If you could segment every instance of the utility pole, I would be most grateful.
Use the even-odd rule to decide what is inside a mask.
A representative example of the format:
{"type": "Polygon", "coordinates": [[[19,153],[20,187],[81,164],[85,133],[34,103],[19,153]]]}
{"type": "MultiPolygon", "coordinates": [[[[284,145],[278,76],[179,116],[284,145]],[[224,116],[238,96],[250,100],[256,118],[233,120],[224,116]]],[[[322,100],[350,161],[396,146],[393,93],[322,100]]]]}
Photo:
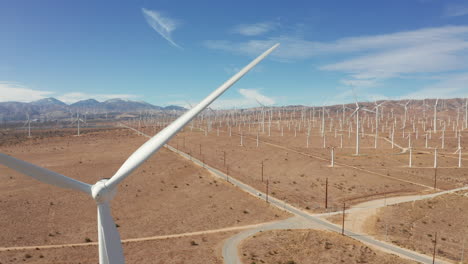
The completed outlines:
{"type": "Polygon", "coordinates": [[[328,176],[326,179],[325,194],[325,209],[329,208],[328,207],[328,176]]]}
{"type": "Polygon", "coordinates": [[[226,151],[223,151],[224,155],[223,162],[225,168],[226,166],[226,151]]]}
{"type": "Polygon", "coordinates": [[[269,184],[269,179],[267,179],[266,182],[266,202],[268,203],[269,202],[268,198],[269,184]]]}
{"type": "Polygon", "coordinates": [[[261,180],[263,183],[264,175],[264,163],[262,159],[261,164],[261,180]]]}
{"type": "Polygon", "coordinates": [[[434,246],[433,255],[433,259],[432,264],[435,264],[436,251],[437,241],[437,231],[435,234],[434,246]]]}
{"type": "Polygon", "coordinates": [[[464,259],[464,254],[465,242],[465,238],[463,238],[462,248],[461,255],[460,263],[463,263],[464,259]]]}
{"type": "Polygon", "coordinates": [[[342,219],[342,235],[344,235],[344,231],[345,217],[345,208],[346,210],[345,202],[343,202],[343,206],[342,219]]]}
{"type": "Polygon", "coordinates": [[[436,188],[437,184],[436,186],[437,182],[437,168],[435,168],[434,173],[434,189],[436,189],[436,188]]]}
{"type": "Polygon", "coordinates": [[[388,241],[388,223],[386,223],[385,226],[385,241],[388,241]]]}
{"type": "Polygon", "coordinates": [[[227,166],[226,169],[226,179],[228,183],[229,181],[229,166],[227,166]]]}

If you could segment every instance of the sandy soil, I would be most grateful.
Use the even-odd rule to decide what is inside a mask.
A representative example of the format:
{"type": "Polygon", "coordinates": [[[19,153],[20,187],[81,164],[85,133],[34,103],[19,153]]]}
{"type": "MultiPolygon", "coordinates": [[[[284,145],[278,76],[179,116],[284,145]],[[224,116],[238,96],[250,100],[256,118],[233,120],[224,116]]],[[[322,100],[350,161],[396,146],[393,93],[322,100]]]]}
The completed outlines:
{"type": "Polygon", "coordinates": [[[289,264],[298,263],[417,263],[375,250],[351,238],[327,231],[309,230],[279,230],[277,231],[267,231],[252,237],[244,241],[240,250],[240,254],[242,255],[243,263],[249,264],[254,263],[285,263],[289,264]]]}
{"type": "MultiPolygon", "coordinates": [[[[462,249],[466,235],[468,232],[468,217],[466,213],[468,202],[467,192],[461,192],[454,194],[448,194],[426,200],[405,203],[386,207],[380,209],[373,223],[369,227],[373,230],[370,230],[377,238],[384,239],[401,246],[427,254],[432,254],[434,247],[435,232],[437,235],[437,255],[455,261],[460,261],[462,249]]],[[[464,263],[468,263],[466,259],[464,263]]]]}
{"type": "MultiPolygon", "coordinates": [[[[259,223],[284,218],[287,214],[270,206],[264,202],[246,194],[227,183],[216,180],[207,172],[166,149],[162,149],[121,184],[112,205],[112,211],[120,232],[123,239],[215,229],[226,227],[259,223]]],[[[2,166],[0,170],[0,221],[1,225],[0,240],[0,247],[51,244],[81,243],[87,240],[96,241],[96,203],[84,194],[47,185],[13,171],[2,166]]],[[[143,143],[145,139],[126,129],[88,133],[80,137],[70,136],[34,138],[15,145],[1,146],[0,151],[85,182],[93,183],[102,178],[110,177],[131,153],[143,143]]]]}
{"type": "MultiPolygon", "coordinates": [[[[223,232],[221,233],[160,240],[126,243],[123,244],[124,253],[126,258],[126,263],[177,264],[189,263],[202,264],[219,264],[223,263],[220,248],[224,239],[234,234],[231,232],[223,232]]],[[[97,263],[98,255],[98,251],[97,246],[87,246],[82,247],[51,249],[29,250],[20,250],[0,253],[0,263],[31,263],[44,264],[48,263],[61,264],[97,263]]]]}

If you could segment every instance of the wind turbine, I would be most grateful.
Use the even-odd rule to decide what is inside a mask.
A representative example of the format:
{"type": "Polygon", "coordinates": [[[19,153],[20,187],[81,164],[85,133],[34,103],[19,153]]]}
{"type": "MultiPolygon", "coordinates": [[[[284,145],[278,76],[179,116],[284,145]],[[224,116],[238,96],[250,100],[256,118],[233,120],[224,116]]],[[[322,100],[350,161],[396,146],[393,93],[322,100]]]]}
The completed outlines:
{"type": "MultiPolygon", "coordinates": [[[[374,148],[377,148],[378,137],[378,133],[379,127],[378,128],[379,122],[379,110],[380,106],[386,102],[386,101],[383,102],[377,105],[377,102],[374,102],[375,105],[374,110],[370,110],[366,109],[363,108],[362,110],[370,112],[375,114],[375,121],[376,125],[375,130],[375,137],[374,148]]],[[[405,112],[406,114],[406,111],[405,112]]],[[[406,120],[406,117],[405,118],[406,120]]]]}
{"type": "Polygon", "coordinates": [[[73,123],[77,122],[77,136],[80,136],[80,122],[82,122],[86,124],[86,122],[82,120],[79,116],[79,114],[77,111],[77,115],[76,119],[70,124],[75,124],[73,123]]]}
{"type": "Polygon", "coordinates": [[[349,118],[350,118],[354,115],[356,115],[356,151],[355,155],[359,155],[359,127],[360,129],[359,122],[359,113],[360,107],[357,101],[357,99],[355,102],[356,106],[355,111],[351,114],[349,118]]]}
{"type": "Polygon", "coordinates": [[[407,128],[406,127],[407,115],[407,107],[411,100],[409,100],[404,104],[399,104],[404,107],[404,118],[402,130],[403,129],[407,128]]]}
{"type": "Polygon", "coordinates": [[[128,158],[114,175],[108,179],[105,178],[92,185],[67,177],[49,170],[15,158],[2,153],[0,153],[0,163],[14,170],[43,182],[60,187],[81,191],[91,196],[97,202],[98,228],[99,264],[119,264],[125,262],[120,237],[110,211],[110,203],[116,193],[118,184],[127,177],[145,161],[168,142],[173,136],[216,99],[274,50],[280,45],[276,44],[254,60],[249,64],[210,94],[197,105],[185,113],[141,146],[128,158]]]}
{"type": "Polygon", "coordinates": [[[27,123],[28,127],[28,138],[32,137],[31,136],[31,128],[30,126],[31,122],[30,117],[28,112],[27,115],[27,121],[24,123],[23,127],[25,127],[27,123]]]}

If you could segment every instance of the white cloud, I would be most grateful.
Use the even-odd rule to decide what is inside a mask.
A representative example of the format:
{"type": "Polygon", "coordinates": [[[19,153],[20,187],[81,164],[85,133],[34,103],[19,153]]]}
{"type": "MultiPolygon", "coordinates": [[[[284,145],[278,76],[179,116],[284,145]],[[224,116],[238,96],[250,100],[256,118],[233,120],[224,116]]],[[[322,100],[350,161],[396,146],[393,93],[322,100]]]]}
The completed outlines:
{"type": "Polygon", "coordinates": [[[447,5],[444,11],[444,16],[448,17],[452,17],[463,16],[468,14],[468,6],[458,5],[447,5]]]}
{"type": "Polygon", "coordinates": [[[49,91],[34,90],[24,86],[17,83],[9,82],[0,82],[0,102],[5,101],[9,101],[28,102],[45,98],[50,96],[54,93],[49,91]]]}
{"type": "Polygon", "coordinates": [[[272,98],[262,94],[258,90],[252,89],[238,89],[238,93],[243,96],[241,98],[225,99],[220,99],[215,101],[212,105],[213,108],[225,109],[234,108],[240,108],[257,107],[259,106],[259,102],[264,105],[272,105],[277,102],[272,98]]]}
{"type": "Polygon", "coordinates": [[[139,98],[139,95],[127,94],[93,94],[78,92],[74,92],[62,94],[55,92],[51,91],[47,91],[32,89],[28,87],[18,83],[12,82],[0,82],[0,102],[12,101],[21,102],[30,102],[49,97],[54,97],[64,102],[69,104],[74,103],[80,100],[91,99],[95,99],[99,101],[103,101],[114,98],[127,99],[132,99],[139,98]]]}
{"type": "Polygon", "coordinates": [[[72,93],[68,93],[61,95],[57,95],[57,99],[69,104],[74,103],[81,100],[91,99],[91,98],[96,100],[99,101],[104,101],[110,99],[116,98],[125,99],[134,99],[139,97],[140,96],[129,94],[90,94],[78,92],[70,92],[72,93]]]}
{"type": "Polygon", "coordinates": [[[142,11],[145,18],[148,24],[157,32],[174,46],[180,48],[180,46],[173,41],[171,34],[177,27],[179,23],[177,20],[165,16],[160,12],[143,8],[142,11]]]}
{"type": "Polygon", "coordinates": [[[246,36],[255,36],[264,34],[271,31],[275,29],[276,25],[275,23],[267,22],[262,22],[264,23],[246,24],[242,24],[235,27],[234,27],[233,31],[236,33],[246,36]]]}
{"type": "MultiPolygon", "coordinates": [[[[214,109],[220,109],[241,108],[256,107],[260,106],[258,102],[264,105],[272,105],[276,103],[274,99],[263,94],[259,90],[253,89],[239,89],[238,92],[243,97],[229,99],[225,99],[221,98],[213,102],[211,106],[214,109]]],[[[190,102],[180,100],[167,103],[170,105],[179,105],[185,107],[189,109],[194,106],[199,102],[190,102]]]]}
{"type": "Polygon", "coordinates": [[[264,105],[270,105],[275,104],[275,100],[262,94],[257,90],[251,89],[239,89],[239,93],[246,99],[248,100],[257,102],[257,101],[264,105]]]}

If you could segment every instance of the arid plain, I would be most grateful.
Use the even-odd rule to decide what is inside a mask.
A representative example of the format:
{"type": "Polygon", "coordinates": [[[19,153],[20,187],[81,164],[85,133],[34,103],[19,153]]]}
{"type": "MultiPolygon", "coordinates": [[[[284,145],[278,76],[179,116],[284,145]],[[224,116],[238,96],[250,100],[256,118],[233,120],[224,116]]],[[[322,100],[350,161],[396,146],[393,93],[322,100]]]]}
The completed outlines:
{"type": "MultiPolygon", "coordinates": [[[[249,113],[233,115],[206,112],[204,118],[198,118],[171,140],[169,145],[196,158],[238,180],[311,214],[327,214],[357,207],[364,202],[410,196],[426,195],[464,187],[468,181],[468,171],[464,168],[465,154],[457,154],[459,137],[464,138],[464,122],[450,106],[460,104],[455,100],[439,114],[437,121],[446,131],[433,132],[430,120],[423,124],[421,102],[413,102],[404,124],[402,108],[394,103],[388,104],[386,113],[379,117],[380,126],[376,144],[375,117],[368,113],[361,115],[359,155],[354,155],[356,150],[356,125],[349,109],[343,119],[338,107],[328,109],[322,124],[319,107],[313,110],[300,108],[286,109],[257,109],[249,113]],[[436,166],[434,162],[436,147],[438,152],[436,166]]],[[[128,263],[223,263],[222,249],[225,240],[239,232],[262,224],[286,219],[293,215],[266,202],[264,195],[252,196],[230,183],[215,177],[203,168],[167,149],[162,149],[122,184],[112,205],[112,211],[121,234],[128,263]]],[[[0,203],[1,211],[0,263],[82,263],[97,262],[96,208],[93,200],[82,194],[43,184],[0,166],[0,203]]],[[[22,131],[3,130],[1,152],[89,183],[110,177],[133,151],[148,139],[116,123],[114,128],[84,131],[81,136],[74,136],[72,130],[61,133],[38,131],[30,139],[22,131]]],[[[463,207],[467,198],[461,191],[419,201],[384,206],[365,219],[368,236],[431,256],[434,245],[433,233],[439,232],[437,257],[450,261],[459,261],[467,223],[463,207]]],[[[325,259],[344,254],[339,258],[351,264],[364,260],[370,263],[400,263],[404,261],[353,239],[335,234],[329,237],[322,231],[301,230],[288,232],[283,230],[267,232],[248,239],[238,248],[244,263],[253,263],[252,255],[260,256],[268,263],[286,262],[309,263],[306,255],[317,254],[325,259]],[[298,260],[278,253],[270,254],[271,250],[279,252],[275,247],[296,249],[298,260]],[[307,252],[305,240],[318,244],[307,252]],[[341,248],[352,248],[353,257],[341,248]],[[333,252],[326,248],[327,243],[333,243],[333,252]]],[[[168,121],[147,119],[126,120],[122,124],[151,135],[159,131],[168,121]]]]}

